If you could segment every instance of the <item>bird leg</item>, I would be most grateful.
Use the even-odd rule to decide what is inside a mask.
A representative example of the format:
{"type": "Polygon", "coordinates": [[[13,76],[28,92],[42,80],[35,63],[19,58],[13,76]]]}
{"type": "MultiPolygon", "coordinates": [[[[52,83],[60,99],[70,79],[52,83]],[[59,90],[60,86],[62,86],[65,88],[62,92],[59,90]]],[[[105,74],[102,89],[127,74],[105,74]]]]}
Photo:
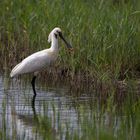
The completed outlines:
{"type": "Polygon", "coordinates": [[[35,83],[36,77],[35,75],[32,79],[31,84],[32,84],[32,88],[34,93],[34,97],[33,98],[37,97],[36,96],[35,83]]]}
{"type": "Polygon", "coordinates": [[[35,94],[32,99],[32,104],[31,102],[33,112],[35,117],[36,115],[35,104],[35,100],[36,96],[35,94]]]}
{"type": "Polygon", "coordinates": [[[34,95],[32,99],[32,100],[31,104],[34,117],[35,120],[38,124],[38,117],[36,111],[35,105],[35,101],[36,95],[34,95]]]}
{"type": "MultiPolygon", "coordinates": [[[[32,106],[32,110],[34,115],[34,118],[36,120],[36,122],[38,122],[38,117],[37,117],[36,109],[35,109],[35,99],[36,99],[35,80],[36,80],[36,78],[38,76],[34,75],[34,77],[32,78],[31,84],[32,84],[32,89],[33,89],[34,95],[32,99],[31,106],[32,106]]],[[[36,73],[35,73],[36,74],[36,73]]]]}

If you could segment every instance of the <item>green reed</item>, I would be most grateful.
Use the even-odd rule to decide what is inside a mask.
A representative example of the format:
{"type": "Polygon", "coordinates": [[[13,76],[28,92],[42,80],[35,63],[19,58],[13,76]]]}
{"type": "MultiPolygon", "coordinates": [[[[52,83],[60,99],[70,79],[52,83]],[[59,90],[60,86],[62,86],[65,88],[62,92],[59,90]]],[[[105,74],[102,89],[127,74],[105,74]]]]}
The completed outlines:
{"type": "MultiPolygon", "coordinates": [[[[0,42],[1,64],[9,69],[19,62],[25,57],[32,53],[49,47],[47,40],[47,36],[52,29],[57,26],[62,28],[64,34],[74,48],[74,52],[67,56],[68,52],[62,47],[61,48],[59,59],[57,62],[56,67],[63,69],[68,69],[71,77],[78,73],[84,74],[87,73],[91,76],[97,77],[97,79],[104,79],[108,78],[123,79],[128,76],[135,76],[138,69],[139,69],[140,39],[139,40],[140,32],[140,3],[138,0],[132,1],[131,0],[125,1],[126,0],[121,1],[107,0],[109,1],[101,0],[94,0],[96,1],[88,0],[87,1],[81,0],[55,0],[52,2],[51,0],[31,1],[21,1],[23,0],[15,1],[6,0],[0,2],[0,42]]],[[[59,43],[63,46],[65,44],[59,43]]]]}

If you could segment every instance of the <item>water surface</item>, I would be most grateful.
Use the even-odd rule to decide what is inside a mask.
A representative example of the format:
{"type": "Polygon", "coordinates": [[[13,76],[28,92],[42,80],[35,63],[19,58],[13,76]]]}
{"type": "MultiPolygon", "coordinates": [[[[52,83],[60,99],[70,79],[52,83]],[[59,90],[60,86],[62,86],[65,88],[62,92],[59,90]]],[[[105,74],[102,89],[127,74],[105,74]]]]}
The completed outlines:
{"type": "MultiPolygon", "coordinates": [[[[129,95],[123,103],[114,103],[113,96],[109,96],[105,99],[97,95],[93,89],[92,93],[88,94],[88,89],[80,92],[80,94],[75,92],[71,94],[69,86],[62,83],[57,86],[41,86],[41,84],[37,83],[37,95],[34,106],[32,103],[33,92],[29,81],[24,80],[20,78],[11,80],[5,76],[0,76],[0,137],[7,140],[13,139],[22,140],[30,140],[59,139],[63,140],[67,139],[99,139],[97,140],[104,139],[136,139],[140,138],[140,134],[138,133],[140,130],[140,123],[139,119],[140,115],[139,110],[140,103],[138,98],[134,98],[136,91],[131,90],[125,95],[129,95]]],[[[113,91],[110,95],[114,95],[113,91]]]]}

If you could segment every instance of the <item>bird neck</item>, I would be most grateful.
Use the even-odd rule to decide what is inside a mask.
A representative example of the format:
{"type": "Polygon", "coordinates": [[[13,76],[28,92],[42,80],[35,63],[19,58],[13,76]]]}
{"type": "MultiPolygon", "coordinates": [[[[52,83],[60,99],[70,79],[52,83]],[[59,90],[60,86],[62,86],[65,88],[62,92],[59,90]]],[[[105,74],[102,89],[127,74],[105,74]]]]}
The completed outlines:
{"type": "Polygon", "coordinates": [[[58,39],[54,36],[53,35],[51,45],[51,49],[54,51],[58,51],[58,39]]]}

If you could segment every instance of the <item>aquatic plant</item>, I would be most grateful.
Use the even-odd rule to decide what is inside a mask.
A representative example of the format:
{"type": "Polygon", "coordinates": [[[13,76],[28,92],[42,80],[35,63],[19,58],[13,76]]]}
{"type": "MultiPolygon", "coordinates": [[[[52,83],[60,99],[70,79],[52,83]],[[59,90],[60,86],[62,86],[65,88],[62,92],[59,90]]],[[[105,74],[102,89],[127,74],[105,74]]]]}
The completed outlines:
{"type": "MultiPolygon", "coordinates": [[[[88,1],[80,0],[55,0],[52,2],[51,0],[31,1],[15,1],[6,0],[0,2],[0,54],[1,59],[0,63],[3,67],[4,70],[7,69],[11,70],[11,68],[25,57],[34,52],[40,50],[44,49],[49,46],[47,41],[47,37],[50,31],[56,26],[61,27],[65,35],[69,39],[71,43],[74,48],[74,52],[68,56],[68,52],[61,47],[62,51],[60,53],[59,60],[56,65],[55,69],[67,74],[72,79],[78,74],[83,75],[87,78],[92,77],[103,80],[106,79],[120,79],[122,80],[128,77],[134,77],[138,75],[139,67],[140,42],[139,38],[140,34],[140,20],[139,16],[140,12],[140,4],[139,0],[131,1],[120,0],[116,1],[112,0],[104,1],[106,0],[86,0],[88,1]]],[[[65,45],[61,43],[61,46],[65,45]]],[[[52,74],[54,71],[52,69],[52,74]]]]}

